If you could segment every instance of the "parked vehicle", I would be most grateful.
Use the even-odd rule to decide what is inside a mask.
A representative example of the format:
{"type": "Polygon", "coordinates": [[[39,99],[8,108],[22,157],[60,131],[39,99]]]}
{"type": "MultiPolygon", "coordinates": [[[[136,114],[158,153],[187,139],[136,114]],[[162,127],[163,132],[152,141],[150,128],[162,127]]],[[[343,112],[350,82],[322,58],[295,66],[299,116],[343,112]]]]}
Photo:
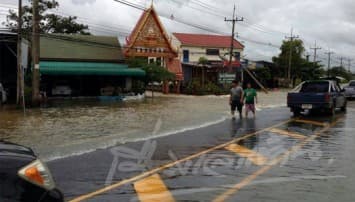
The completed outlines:
{"type": "Polygon", "coordinates": [[[300,113],[306,110],[315,111],[319,111],[326,112],[334,116],[336,108],[341,108],[342,111],[346,111],[347,104],[347,100],[345,96],[345,90],[341,89],[337,81],[333,80],[319,80],[317,81],[306,81],[302,83],[292,92],[288,93],[287,102],[288,106],[294,114],[296,116],[300,115],[300,113]]]}
{"type": "Polygon", "coordinates": [[[2,84],[0,82],[0,104],[5,103],[7,100],[7,94],[2,84]]]}
{"type": "Polygon", "coordinates": [[[45,164],[40,161],[31,149],[20,145],[2,141],[0,139],[0,201],[9,202],[35,201],[38,202],[62,202],[64,201],[62,193],[57,189],[50,172],[45,164]]]}
{"type": "Polygon", "coordinates": [[[355,97],[355,80],[351,81],[350,81],[348,85],[344,87],[345,91],[345,96],[349,99],[354,99],[355,97]]]}

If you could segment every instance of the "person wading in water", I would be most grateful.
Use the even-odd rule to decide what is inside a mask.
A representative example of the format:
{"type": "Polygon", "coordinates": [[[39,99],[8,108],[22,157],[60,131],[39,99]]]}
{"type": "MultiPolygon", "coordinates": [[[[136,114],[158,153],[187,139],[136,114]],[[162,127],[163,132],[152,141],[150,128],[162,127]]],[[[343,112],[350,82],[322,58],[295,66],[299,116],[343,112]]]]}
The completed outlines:
{"type": "Polygon", "coordinates": [[[235,81],[232,82],[232,87],[230,91],[230,96],[229,103],[231,107],[231,110],[232,118],[235,119],[235,111],[238,110],[240,118],[242,119],[242,112],[244,96],[244,92],[242,88],[241,86],[240,88],[239,82],[235,80],[235,81]]]}

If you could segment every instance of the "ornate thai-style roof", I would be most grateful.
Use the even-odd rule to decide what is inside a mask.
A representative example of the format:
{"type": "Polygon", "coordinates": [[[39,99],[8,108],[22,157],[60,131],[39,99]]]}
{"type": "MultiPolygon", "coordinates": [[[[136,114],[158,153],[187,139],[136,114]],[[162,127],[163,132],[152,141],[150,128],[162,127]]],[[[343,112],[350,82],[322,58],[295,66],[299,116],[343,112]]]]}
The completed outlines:
{"type": "Polygon", "coordinates": [[[177,51],[173,47],[167,33],[164,28],[160,20],[158,15],[153,6],[150,7],[150,8],[144,11],[136,25],[131,34],[127,39],[127,43],[125,53],[127,57],[137,56],[150,57],[165,57],[172,58],[177,57],[177,51]]]}

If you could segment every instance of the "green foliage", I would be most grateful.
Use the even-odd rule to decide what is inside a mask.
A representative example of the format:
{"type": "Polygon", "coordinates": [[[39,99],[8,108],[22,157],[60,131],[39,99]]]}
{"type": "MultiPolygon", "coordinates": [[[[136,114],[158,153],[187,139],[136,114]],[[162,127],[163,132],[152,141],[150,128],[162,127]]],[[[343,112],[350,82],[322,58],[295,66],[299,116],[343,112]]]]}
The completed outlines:
{"type": "Polygon", "coordinates": [[[228,94],[229,90],[230,89],[225,89],[216,85],[215,83],[209,82],[203,86],[202,86],[201,82],[197,79],[194,79],[194,80],[190,82],[184,90],[183,92],[186,94],[195,95],[217,95],[228,94]]]}
{"type": "MultiPolygon", "coordinates": [[[[75,22],[78,18],[74,16],[65,17],[51,13],[48,13],[49,10],[55,9],[59,7],[59,3],[55,0],[39,0],[39,6],[40,28],[40,33],[55,33],[76,34],[80,34],[89,35],[88,26],[86,25],[75,22]]],[[[32,13],[32,6],[27,6],[27,5],[23,7],[23,27],[22,27],[24,34],[29,35],[32,31],[33,18],[32,13]]],[[[7,17],[7,22],[2,24],[14,31],[18,30],[17,29],[18,13],[13,10],[9,10],[9,14],[7,17]]],[[[33,0],[30,0],[31,5],[33,0]]]]}
{"type": "Polygon", "coordinates": [[[303,60],[302,56],[304,53],[305,49],[303,43],[303,41],[298,39],[299,40],[289,41],[283,41],[283,43],[281,47],[280,48],[281,52],[278,57],[273,57],[273,62],[280,68],[281,74],[285,77],[286,77],[289,64],[290,52],[292,46],[292,64],[291,75],[295,76],[298,70],[299,66],[303,63],[304,59],[303,60]]]}
{"type": "Polygon", "coordinates": [[[32,87],[25,85],[24,92],[24,96],[26,104],[27,105],[31,105],[32,99],[32,87]]]}
{"type": "Polygon", "coordinates": [[[132,86],[132,91],[136,94],[142,94],[144,93],[146,89],[145,90],[145,86],[144,82],[138,80],[134,80],[132,86]]]}
{"type": "Polygon", "coordinates": [[[337,76],[342,77],[346,79],[348,81],[352,80],[353,76],[352,76],[351,72],[349,72],[343,67],[334,67],[330,69],[329,74],[331,77],[335,77],[337,76]]]}
{"type": "Polygon", "coordinates": [[[137,58],[132,57],[130,59],[129,57],[126,61],[126,64],[127,62],[129,68],[139,68],[137,67],[141,68],[147,65],[147,60],[146,58],[142,58],[136,57],[137,58]]]}
{"type": "Polygon", "coordinates": [[[315,64],[312,62],[307,61],[306,59],[302,57],[304,54],[305,49],[302,40],[294,40],[293,42],[289,41],[284,41],[280,49],[281,53],[277,57],[273,57],[273,61],[278,68],[280,73],[276,76],[282,76],[286,78],[289,64],[290,52],[292,46],[292,64],[291,75],[294,82],[297,80],[309,80],[316,79],[320,78],[323,74],[322,66],[318,62],[315,64]]]}
{"type": "Polygon", "coordinates": [[[208,59],[204,57],[200,57],[198,61],[198,64],[203,65],[207,65],[208,63],[208,59]]]}
{"type": "Polygon", "coordinates": [[[269,68],[265,67],[266,68],[258,68],[254,70],[254,71],[258,78],[261,83],[267,83],[268,80],[272,79],[271,72],[269,68]]]}
{"type": "Polygon", "coordinates": [[[147,64],[149,65],[145,65],[142,69],[146,72],[146,81],[147,83],[154,82],[161,82],[163,81],[174,80],[176,75],[170,72],[166,69],[156,64],[147,64]]]}
{"type": "Polygon", "coordinates": [[[320,78],[324,75],[324,71],[319,63],[314,64],[312,61],[312,63],[305,60],[304,60],[300,67],[298,72],[297,77],[298,78],[303,81],[308,80],[316,80],[320,78]]]}
{"type": "Polygon", "coordinates": [[[173,80],[175,79],[175,74],[174,74],[170,72],[165,68],[159,65],[154,63],[150,64],[147,64],[147,59],[145,58],[128,58],[126,62],[130,68],[136,68],[140,67],[141,68],[146,72],[146,76],[145,81],[147,83],[155,82],[159,82],[173,80]]]}

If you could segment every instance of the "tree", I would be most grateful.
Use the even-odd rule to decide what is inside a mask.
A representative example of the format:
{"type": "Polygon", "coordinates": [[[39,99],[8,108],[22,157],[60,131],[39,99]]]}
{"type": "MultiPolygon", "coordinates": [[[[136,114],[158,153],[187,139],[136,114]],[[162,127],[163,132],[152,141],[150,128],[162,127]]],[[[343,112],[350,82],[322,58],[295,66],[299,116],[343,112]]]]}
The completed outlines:
{"type": "Polygon", "coordinates": [[[298,39],[293,41],[284,41],[280,48],[281,52],[278,57],[273,57],[273,61],[276,65],[281,71],[280,76],[287,77],[287,72],[289,64],[290,51],[292,46],[292,63],[291,74],[293,86],[295,86],[297,80],[306,80],[317,79],[321,77],[323,72],[322,70],[322,66],[318,63],[315,64],[306,60],[306,59],[302,57],[304,55],[305,49],[302,40],[298,39]]]}
{"type": "MultiPolygon", "coordinates": [[[[47,12],[54,9],[59,8],[59,3],[55,0],[39,0],[39,6],[40,28],[40,33],[55,33],[76,34],[80,34],[89,35],[88,29],[88,25],[81,24],[76,22],[77,18],[78,17],[72,16],[65,17],[51,13],[47,12]]],[[[30,0],[31,6],[24,6],[22,10],[23,10],[22,16],[23,20],[23,25],[22,30],[25,35],[29,35],[32,31],[32,0],[30,0]]],[[[15,31],[17,30],[18,13],[13,10],[9,10],[9,14],[7,17],[7,21],[4,23],[10,30],[15,31]]]]}
{"type": "Polygon", "coordinates": [[[199,64],[201,68],[202,77],[201,84],[202,82],[202,87],[206,86],[205,85],[205,67],[208,63],[208,59],[204,57],[200,57],[198,63],[199,64]]]}
{"type": "MultiPolygon", "coordinates": [[[[150,83],[158,82],[159,83],[175,79],[175,74],[174,74],[170,72],[165,68],[155,63],[147,64],[147,59],[145,58],[133,57],[135,58],[129,58],[127,59],[127,63],[130,68],[135,68],[139,67],[143,69],[146,73],[145,82],[147,86],[150,83]]],[[[152,97],[154,97],[154,90],[152,90],[152,97]]]]}
{"type": "Polygon", "coordinates": [[[286,79],[289,64],[290,54],[291,48],[292,46],[292,66],[291,73],[292,77],[296,77],[298,71],[298,67],[303,63],[303,59],[302,56],[305,50],[303,43],[303,41],[299,39],[292,41],[283,41],[283,43],[281,47],[280,48],[281,52],[278,57],[273,57],[273,61],[282,71],[281,75],[282,73],[286,79]]]}
{"type": "Polygon", "coordinates": [[[263,67],[265,68],[258,68],[254,70],[255,74],[256,74],[258,79],[260,79],[260,82],[264,84],[263,85],[267,84],[268,81],[272,78],[270,69],[267,67],[263,67]]]}
{"type": "Polygon", "coordinates": [[[351,73],[347,71],[344,67],[334,67],[329,70],[329,75],[332,77],[338,77],[336,76],[342,77],[348,81],[349,81],[353,78],[351,73]]]}
{"type": "Polygon", "coordinates": [[[175,79],[175,75],[163,67],[158,65],[154,63],[146,65],[142,68],[146,73],[146,82],[148,83],[157,82],[161,82],[175,79]]]}
{"type": "Polygon", "coordinates": [[[304,60],[300,67],[299,72],[299,79],[303,81],[308,80],[316,80],[320,78],[324,75],[324,70],[322,69],[322,65],[319,63],[317,61],[315,65],[314,63],[306,60],[304,60]]]}

